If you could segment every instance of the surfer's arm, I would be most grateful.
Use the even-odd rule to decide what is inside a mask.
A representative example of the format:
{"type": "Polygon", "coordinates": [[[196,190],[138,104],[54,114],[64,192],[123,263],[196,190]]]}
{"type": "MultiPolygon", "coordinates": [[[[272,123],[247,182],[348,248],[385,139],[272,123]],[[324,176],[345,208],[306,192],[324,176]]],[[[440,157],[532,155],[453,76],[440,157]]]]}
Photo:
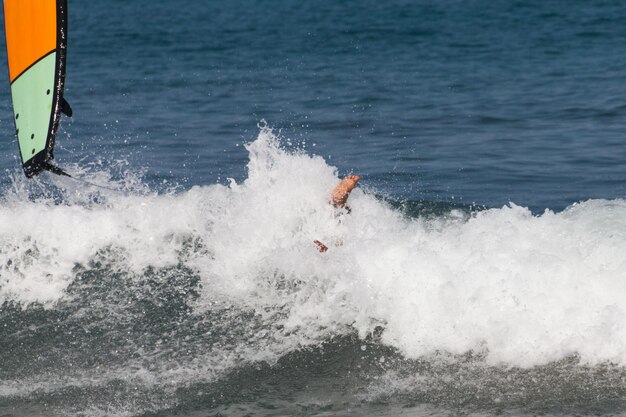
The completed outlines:
{"type": "MultiPolygon", "coordinates": [[[[331,196],[330,203],[336,208],[342,208],[346,207],[346,203],[349,196],[351,192],[356,186],[361,177],[357,175],[350,175],[341,180],[339,184],[333,189],[331,196]]],[[[328,247],[318,240],[315,240],[314,243],[316,245],[319,252],[322,253],[327,251],[328,247]]]]}
{"type": "Polygon", "coordinates": [[[331,204],[336,208],[340,208],[344,207],[351,192],[356,186],[361,177],[357,175],[351,175],[344,178],[333,190],[331,197],[331,204]]]}

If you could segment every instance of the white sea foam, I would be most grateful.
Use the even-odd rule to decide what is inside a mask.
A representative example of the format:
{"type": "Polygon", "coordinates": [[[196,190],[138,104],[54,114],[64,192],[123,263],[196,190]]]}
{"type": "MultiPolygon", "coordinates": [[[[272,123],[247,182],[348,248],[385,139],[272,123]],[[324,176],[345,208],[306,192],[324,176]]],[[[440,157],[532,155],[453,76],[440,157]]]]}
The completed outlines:
{"type": "Polygon", "coordinates": [[[219,300],[252,309],[281,325],[273,345],[267,347],[278,355],[291,348],[355,328],[363,337],[381,325],[384,329],[382,340],[412,358],[439,352],[460,353],[476,349],[487,352],[488,362],[524,366],[546,363],[574,353],[591,364],[609,360],[626,366],[626,202],[595,200],[577,204],[558,214],[548,211],[537,217],[524,207],[514,205],[478,212],[468,218],[452,215],[433,220],[407,218],[358,187],[350,198],[351,214],[338,213],[328,205],[328,194],[337,181],[337,172],[320,157],[281,149],[271,130],[264,128],[249,148],[248,178],[239,184],[205,186],[170,195],[135,195],[110,193],[103,204],[88,204],[65,191],[64,204],[23,199],[19,190],[7,191],[0,208],[0,301],[52,304],[64,297],[76,264],[86,265],[98,251],[110,248],[120,249],[119,268],[140,273],[147,266],[167,266],[181,262],[181,250],[187,238],[201,239],[203,248],[182,260],[201,277],[201,296],[194,307],[199,313],[219,300]],[[319,238],[331,248],[326,254],[318,253],[311,241],[319,238]]]}

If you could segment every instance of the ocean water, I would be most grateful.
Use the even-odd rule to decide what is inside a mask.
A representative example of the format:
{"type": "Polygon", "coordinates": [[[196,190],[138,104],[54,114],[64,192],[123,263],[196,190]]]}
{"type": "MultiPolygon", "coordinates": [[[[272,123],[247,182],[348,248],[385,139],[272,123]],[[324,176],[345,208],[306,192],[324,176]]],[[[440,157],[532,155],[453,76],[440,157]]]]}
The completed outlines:
{"type": "Polygon", "coordinates": [[[512,416],[614,416],[626,414],[626,70],[626,7],[619,1],[327,1],[70,1],[66,97],[74,108],[74,118],[62,120],[55,151],[56,162],[79,180],[44,174],[28,181],[19,167],[6,70],[0,76],[0,230],[0,416],[512,416]],[[364,177],[350,198],[351,213],[331,208],[327,197],[339,178],[352,172],[364,177]],[[312,243],[317,238],[331,248],[321,255],[312,243]]]}

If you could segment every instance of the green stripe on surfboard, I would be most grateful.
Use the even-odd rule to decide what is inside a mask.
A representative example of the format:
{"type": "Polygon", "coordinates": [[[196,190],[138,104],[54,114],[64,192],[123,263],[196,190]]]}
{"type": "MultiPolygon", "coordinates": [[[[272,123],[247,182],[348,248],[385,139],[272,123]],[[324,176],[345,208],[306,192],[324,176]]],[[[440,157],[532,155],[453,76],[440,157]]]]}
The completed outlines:
{"type": "Polygon", "coordinates": [[[23,163],[25,163],[37,154],[45,149],[51,118],[55,75],[56,53],[51,53],[18,77],[11,86],[14,114],[20,151],[23,163]]]}

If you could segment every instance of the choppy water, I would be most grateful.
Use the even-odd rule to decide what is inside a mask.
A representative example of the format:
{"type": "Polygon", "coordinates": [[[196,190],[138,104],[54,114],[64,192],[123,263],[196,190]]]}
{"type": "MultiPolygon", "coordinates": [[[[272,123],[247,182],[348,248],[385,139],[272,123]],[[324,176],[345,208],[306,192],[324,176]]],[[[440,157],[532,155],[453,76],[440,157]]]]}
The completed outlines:
{"type": "Polygon", "coordinates": [[[579,3],[563,2],[305,2],[115,2],[70,3],[67,97],[75,110],[75,120],[63,122],[56,153],[58,163],[77,176],[110,189],[46,175],[27,181],[19,169],[7,88],[0,91],[0,166],[0,414],[11,416],[168,416],[172,415],[441,416],[622,415],[626,409],[626,193],[623,136],[626,115],[624,57],[626,9],[618,2],[579,3]],[[327,203],[329,190],[349,171],[363,175],[362,184],[350,198],[351,214],[335,211],[327,203]],[[331,246],[325,255],[315,251],[314,238],[331,246]]]}

